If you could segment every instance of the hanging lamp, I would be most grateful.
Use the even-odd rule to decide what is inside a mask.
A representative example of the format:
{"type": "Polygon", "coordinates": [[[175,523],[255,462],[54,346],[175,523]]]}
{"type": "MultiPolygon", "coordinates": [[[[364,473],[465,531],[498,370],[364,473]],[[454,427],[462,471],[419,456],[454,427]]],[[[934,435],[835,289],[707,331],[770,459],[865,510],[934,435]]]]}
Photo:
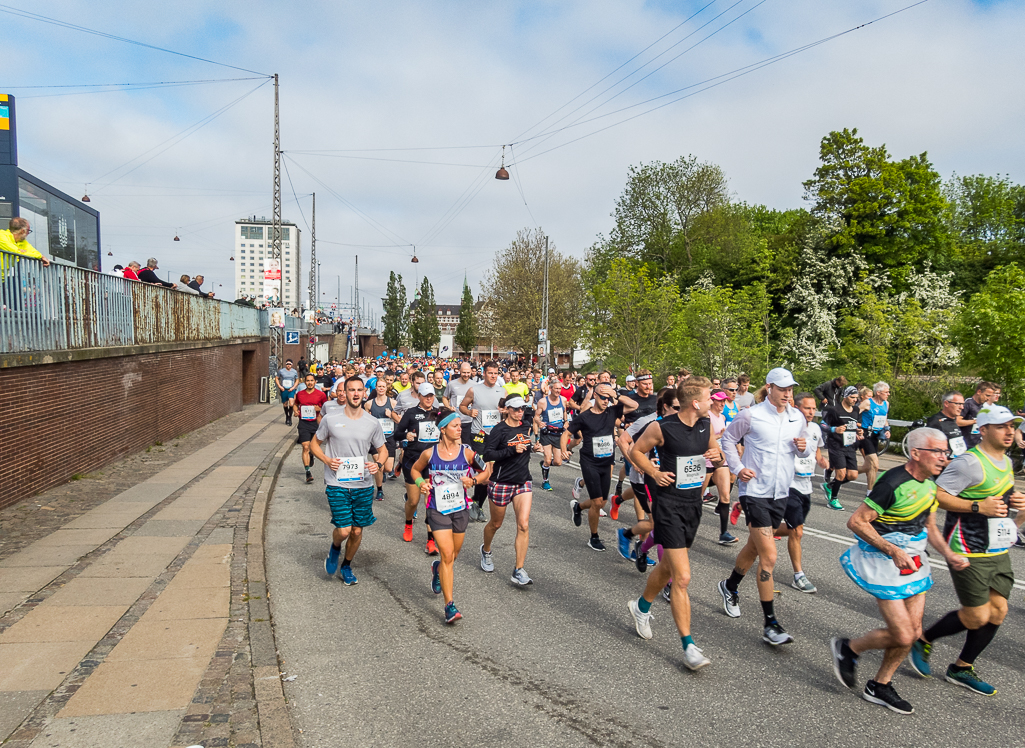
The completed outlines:
{"type": "Polygon", "coordinates": [[[510,176],[504,165],[504,154],[505,146],[503,145],[502,159],[500,169],[497,171],[495,176],[496,180],[500,180],[504,181],[509,180],[510,176]]]}

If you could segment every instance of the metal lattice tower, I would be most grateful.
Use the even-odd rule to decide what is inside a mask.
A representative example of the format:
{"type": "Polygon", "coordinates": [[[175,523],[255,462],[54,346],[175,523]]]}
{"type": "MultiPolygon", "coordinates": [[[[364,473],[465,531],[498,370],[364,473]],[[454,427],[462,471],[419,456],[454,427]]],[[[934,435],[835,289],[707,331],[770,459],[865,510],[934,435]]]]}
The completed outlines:
{"type": "Polygon", "coordinates": [[[548,365],[548,359],[551,348],[550,340],[549,319],[549,240],[548,236],[545,236],[545,250],[543,280],[543,297],[542,320],[542,327],[546,332],[544,344],[545,346],[545,352],[543,356],[538,358],[546,369],[548,365]]]}
{"type": "Polygon", "coordinates": [[[316,251],[316,207],[315,192],[312,196],[311,250],[310,260],[309,291],[309,309],[316,310],[319,303],[319,295],[316,251]]]}
{"type": "MultiPolygon", "coordinates": [[[[278,260],[280,268],[281,252],[281,184],[280,161],[279,100],[279,81],[278,74],[274,74],[274,144],[273,191],[273,207],[270,250],[270,258],[278,260]]],[[[272,383],[278,368],[278,362],[283,357],[284,335],[283,328],[270,327],[270,353],[269,360],[271,379],[272,383]]],[[[279,282],[278,305],[283,308],[283,277],[279,282]]]]}

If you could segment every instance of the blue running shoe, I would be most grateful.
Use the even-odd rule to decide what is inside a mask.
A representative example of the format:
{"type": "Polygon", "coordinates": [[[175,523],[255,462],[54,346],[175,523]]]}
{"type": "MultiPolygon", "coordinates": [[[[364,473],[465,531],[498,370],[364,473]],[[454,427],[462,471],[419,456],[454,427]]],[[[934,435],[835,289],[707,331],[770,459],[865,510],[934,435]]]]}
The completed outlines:
{"type": "Polygon", "coordinates": [[[448,624],[452,624],[463,617],[452,601],[445,606],[445,622],[448,624]]]}
{"type": "Polygon", "coordinates": [[[351,586],[357,584],[358,582],[357,578],[350,566],[343,566],[341,569],[341,574],[343,581],[346,586],[351,586]]]}
{"type": "Polygon", "coordinates": [[[645,554],[647,566],[649,567],[653,567],[656,565],[656,561],[645,554]]]}
{"type": "Polygon", "coordinates": [[[328,576],[332,577],[337,573],[340,559],[340,547],[336,548],[334,545],[331,545],[325,561],[325,570],[328,576]]]}
{"type": "Polygon", "coordinates": [[[548,480],[544,480],[542,488],[547,491],[551,491],[553,490],[548,480]]]}
{"type": "Polygon", "coordinates": [[[432,591],[436,594],[440,594],[442,591],[438,568],[439,570],[440,560],[435,560],[432,564],[432,591]]]}
{"type": "Polygon", "coordinates": [[[979,678],[973,666],[969,666],[963,669],[955,669],[955,665],[950,665],[947,670],[945,680],[949,682],[963,687],[975,693],[986,696],[991,696],[997,693],[997,689],[991,685],[979,678]]]}
{"type": "Polygon", "coordinates": [[[913,643],[910,653],[910,663],[915,672],[923,678],[927,678],[931,676],[931,668],[930,663],[931,647],[931,643],[926,643],[919,639],[913,643]]]}
{"type": "Polygon", "coordinates": [[[630,542],[629,538],[626,537],[625,532],[625,528],[620,528],[617,530],[618,540],[618,551],[623,558],[627,560],[634,560],[631,555],[630,542]]]}

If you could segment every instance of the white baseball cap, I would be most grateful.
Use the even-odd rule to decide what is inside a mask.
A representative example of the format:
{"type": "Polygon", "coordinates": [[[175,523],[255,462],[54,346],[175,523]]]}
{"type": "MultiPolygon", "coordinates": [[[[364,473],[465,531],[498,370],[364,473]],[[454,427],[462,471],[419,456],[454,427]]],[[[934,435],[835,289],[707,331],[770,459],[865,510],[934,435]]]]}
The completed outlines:
{"type": "Polygon", "coordinates": [[[996,405],[990,405],[981,409],[976,418],[976,426],[979,427],[986,425],[995,425],[1004,424],[1012,421],[1019,422],[1023,421],[1022,417],[1014,415],[1007,407],[996,405]]]}
{"type": "Polygon", "coordinates": [[[631,382],[636,381],[636,377],[634,375],[630,374],[629,376],[628,374],[625,380],[627,382],[631,382]]]}
{"type": "Polygon", "coordinates": [[[526,406],[526,401],[522,397],[518,396],[513,397],[508,399],[505,403],[506,408],[514,409],[525,408],[526,406]]]}
{"type": "Polygon", "coordinates": [[[428,396],[435,396],[436,392],[434,386],[429,384],[425,382],[420,385],[417,390],[418,394],[425,397],[428,396]]]}
{"type": "Polygon", "coordinates": [[[771,370],[766,377],[766,384],[770,384],[784,388],[792,387],[797,384],[789,370],[781,367],[778,367],[771,370]]]}

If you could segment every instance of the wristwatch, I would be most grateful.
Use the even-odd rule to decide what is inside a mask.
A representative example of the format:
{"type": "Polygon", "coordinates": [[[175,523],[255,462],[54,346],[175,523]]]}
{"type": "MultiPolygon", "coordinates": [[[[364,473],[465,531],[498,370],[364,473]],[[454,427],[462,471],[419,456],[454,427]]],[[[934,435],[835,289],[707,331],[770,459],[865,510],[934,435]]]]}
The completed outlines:
{"type": "Polygon", "coordinates": [[[975,501],[973,501],[971,508],[971,512],[974,513],[979,513],[979,502],[975,501]]]}

